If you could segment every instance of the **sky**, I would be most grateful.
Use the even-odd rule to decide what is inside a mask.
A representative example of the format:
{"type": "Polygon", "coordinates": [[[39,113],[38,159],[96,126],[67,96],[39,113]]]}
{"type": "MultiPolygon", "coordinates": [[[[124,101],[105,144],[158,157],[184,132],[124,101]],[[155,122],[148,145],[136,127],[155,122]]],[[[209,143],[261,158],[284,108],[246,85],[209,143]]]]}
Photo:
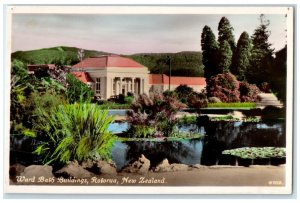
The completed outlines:
{"type": "MultiPolygon", "coordinates": [[[[242,32],[245,31],[251,36],[260,23],[259,18],[259,14],[232,14],[228,15],[204,14],[191,15],[187,14],[142,15],[138,14],[119,15],[113,14],[90,14],[13,14],[12,29],[12,52],[17,51],[22,51],[59,46],[69,46],[118,54],[151,53],[190,51],[201,51],[200,43],[202,30],[205,25],[211,27],[217,39],[218,32],[217,29],[220,19],[224,16],[228,18],[234,30],[235,41],[237,41],[242,32]]],[[[269,40],[275,50],[279,50],[284,47],[286,40],[286,19],[284,15],[280,14],[265,15],[270,22],[269,28],[271,32],[269,40]]]]}

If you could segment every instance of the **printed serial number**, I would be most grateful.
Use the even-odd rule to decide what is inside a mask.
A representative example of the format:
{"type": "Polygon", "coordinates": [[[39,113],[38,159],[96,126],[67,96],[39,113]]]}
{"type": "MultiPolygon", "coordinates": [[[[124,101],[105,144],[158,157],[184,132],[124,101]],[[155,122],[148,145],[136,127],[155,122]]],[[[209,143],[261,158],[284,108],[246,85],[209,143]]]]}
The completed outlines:
{"type": "Polygon", "coordinates": [[[282,181],[269,181],[269,183],[268,181],[269,185],[282,185],[282,181]]]}

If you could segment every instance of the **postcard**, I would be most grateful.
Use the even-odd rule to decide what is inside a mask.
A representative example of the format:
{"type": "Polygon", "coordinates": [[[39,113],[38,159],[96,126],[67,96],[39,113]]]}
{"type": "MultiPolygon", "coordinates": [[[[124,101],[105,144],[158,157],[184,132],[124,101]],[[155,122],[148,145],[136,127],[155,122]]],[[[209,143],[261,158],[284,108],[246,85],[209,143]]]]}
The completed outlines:
{"type": "Polygon", "coordinates": [[[5,50],[7,96],[5,112],[5,172],[5,193],[89,194],[292,194],[293,138],[293,60],[294,8],[290,6],[237,6],[233,7],[215,6],[79,6],[6,5],[5,50]]]}

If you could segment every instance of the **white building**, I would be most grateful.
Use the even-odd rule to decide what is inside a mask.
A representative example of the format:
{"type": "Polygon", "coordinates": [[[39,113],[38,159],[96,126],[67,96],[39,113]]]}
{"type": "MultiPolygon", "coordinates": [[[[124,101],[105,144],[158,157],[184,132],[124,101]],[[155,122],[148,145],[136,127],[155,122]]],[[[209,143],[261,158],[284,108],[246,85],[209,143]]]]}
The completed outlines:
{"type": "Polygon", "coordinates": [[[136,94],[149,94],[149,72],[148,68],[138,63],[131,59],[115,55],[109,55],[107,56],[95,57],[87,58],[72,67],[73,75],[83,82],[88,84],[94,91],[95,95],[103,99],[108,99],[113,96],[121,94],[125,95],[129,92],[136,94]]]}
{"type": "Polygon", "coordinates": [[[148,94],[151,92],[161,93],[164,91],[169,89],[169,83],[170,81],[170,89],[173,90],[180,85],[186,85],[191,87],[198,92],[206,88],[205,78],[201,77],[176,77],[172,76],[169,81],[169,77],[163,74],[149,74],[148,68],[129,58],[123,57],[116,55],[108,55],[104,56],[87,58],[72,67],[72,73],[76,78],[90,86],[94,90],[95,95],[105,100],[117,95],[122,94],[126,95],[129,92],[136,94],[148,94]]]}

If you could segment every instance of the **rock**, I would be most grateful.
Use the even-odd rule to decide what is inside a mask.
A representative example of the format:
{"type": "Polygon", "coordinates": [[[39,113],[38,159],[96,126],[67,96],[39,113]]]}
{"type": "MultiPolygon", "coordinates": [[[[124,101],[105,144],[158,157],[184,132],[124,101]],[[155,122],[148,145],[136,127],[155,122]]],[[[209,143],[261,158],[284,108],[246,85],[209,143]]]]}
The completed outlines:
{"type": "Polygon", "coordinates": [[[115,164],[111,162],[101,161],[100,160],[97,164],[98,168],[99,168],[100,174],[117,174],[117,172],[115,164]]]}
{"type": "Polygon", "coordinates": [[[171,171],[185,171],[189,170],[189,166],[184,164],[175,164],[177,163],[173,164],[170,165],[171,171]]]}
{"type": "Polygon", "coordinates": [[[85,169],[81,166],[79,165],[77,161],[73,161],[71,162],[58,171],[57,170],[56,175],[66,177],[83,178],[88,178],[92,177],[92,173],[85,169]]]}
{"type": "Polygon", "coordinates": [[[10,165],[9,171],[9,175],[12,176],[17,176],[21,175],[21,174],[24,170],[26,167],[23,165],[17,163],[15,164],[11,166],[10,165]]]}
{"type": "Polygon", "coordinates": [[[82,163],[81,166],[85,169],[98,175],[101,174],[117,174],[117,172],[115,164],[113,162],[101,161],[95,161],[89,160],[87,161],[82,163]]]}
{"type": "Polygon", "coordinates": [[[44,165],[31,165],[27,167],[26,167],[22,173],[21,172],[21,176],[25,176],[27,178],[34,177],[39,177],[50,178],[54,177],[53,173],[52,172],[52,166],[44,165]]]}
{"type": "Polygon", "coordinates": [[[222,101],[217,97],[209,97],[208,100],[209,103],[217,103],[222,101]]]}
{"type": "Polygon", "coordinates": [[[82,163],[81,166],[85,169],[89,169],[93,168],[96,163],[90,159],[88,159],[88,160],[82,163]]]}
{"type": "Polygon", "coordinates": [[[165,172],[170,171],[170,165],[168,161],[168,159],[164,159],[155,169],[154,171],[157,172],[165,172]]]}
{"type": "Polygon", "coordinates": [[[142,154],[140,158],[136,161],[123,169],[122,172],[135,173],[141,174],[145,174],[148,173],[150,166],[150,161],[142,154]]]}
{"type": "Polygon", "coordinates": [[[171,172],[176,171],[186,171],[190,169],[191,168],[187,165],[183,164],[179,164],[175,163],[170,165],[168,161],[168,159],[164,159],[155,169],[154,171],[157,172],[168,172],[173,171],[171,172]]]}

